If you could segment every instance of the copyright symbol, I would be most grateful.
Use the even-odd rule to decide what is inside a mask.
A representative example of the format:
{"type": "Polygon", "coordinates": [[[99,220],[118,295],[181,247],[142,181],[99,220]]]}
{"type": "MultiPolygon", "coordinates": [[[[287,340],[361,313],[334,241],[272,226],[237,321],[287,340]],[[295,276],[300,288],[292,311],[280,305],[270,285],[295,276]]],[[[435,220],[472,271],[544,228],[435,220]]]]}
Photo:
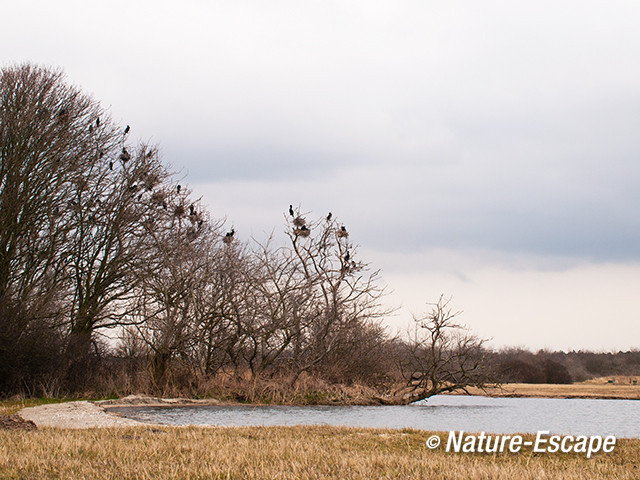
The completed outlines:
{"type": "Polygon", "coordinates": [[[437,435],[433,435],[428,438],[426,442],[426,446],[430,449],[434,449],[438,447],[439,446],[441,441],[439,436],[437,435]]]}

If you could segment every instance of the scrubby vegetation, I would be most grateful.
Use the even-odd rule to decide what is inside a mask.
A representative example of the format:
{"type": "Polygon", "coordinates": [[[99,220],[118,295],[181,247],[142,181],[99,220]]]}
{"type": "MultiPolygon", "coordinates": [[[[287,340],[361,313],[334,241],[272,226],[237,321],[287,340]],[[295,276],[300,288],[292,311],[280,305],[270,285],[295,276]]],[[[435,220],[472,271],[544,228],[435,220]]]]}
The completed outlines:
{"type": "Polygon", "coordinates": [[[245,401],[300,403],[404,401],[498,381],[566,383],[608,373],[639,373],[639,352],[612,354],[488,351],[485,342],[457,325],[444,297],[417,320],[414,335],[393,338],[380,324],[386,313],[378,273],[361,256],[349,230],[332,214],[315,216],[292,205],[284,212],[284,236],[249,240],[217,218],[162,161],[157,146],[129,143],[130,126],[117,126],[98,103],[67,83],[60,72],[28,64],[2,69],[0,83],[0,396],[107,396],[134,393],[217,397],[245,401]]]}

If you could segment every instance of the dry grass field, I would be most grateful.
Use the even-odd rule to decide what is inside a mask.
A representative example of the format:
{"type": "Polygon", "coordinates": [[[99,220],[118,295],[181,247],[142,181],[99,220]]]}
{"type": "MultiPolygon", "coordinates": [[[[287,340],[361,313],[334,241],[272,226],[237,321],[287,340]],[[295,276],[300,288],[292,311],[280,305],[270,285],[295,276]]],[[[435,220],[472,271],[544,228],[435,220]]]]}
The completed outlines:
{"type": "MultiPolygon", "coordinates": [[[[191,427],[161,428],[138,427],[126,428],[74,430],[56,429],[42,429],[35,431],[0,431],[0,479],[141,479],[379,479],[503,479],[513,480],[536,479],[636,479],[640,477],[640,440],[619,440],[613,452],[597,454],[590,459],[578,454],[537,454],[528,449],[519,453],[483,454],[446,453],[443,447],[430,451],[424,443],[431,433],[412,430],[378,430],[326,427],[273,427],[213,428],[191,427]]],[[[441,434],[444,443],[447,434],[441,434]]]]}
{"type": "MultiPolygon", "coordinates": [[[[529,397],[552,398],[598,398],[621,399],[640,399],[640,377],[612,376],[598,378],[583,382],[565,385],[559,384],[523,384],[513,383],[505,384],[498,388],[489,388],[486,393],[491,396],[508,397],[529,397]]],[[[470,393],[482,395],[484,393],[476,389],[470,389],[470,393]]]]}

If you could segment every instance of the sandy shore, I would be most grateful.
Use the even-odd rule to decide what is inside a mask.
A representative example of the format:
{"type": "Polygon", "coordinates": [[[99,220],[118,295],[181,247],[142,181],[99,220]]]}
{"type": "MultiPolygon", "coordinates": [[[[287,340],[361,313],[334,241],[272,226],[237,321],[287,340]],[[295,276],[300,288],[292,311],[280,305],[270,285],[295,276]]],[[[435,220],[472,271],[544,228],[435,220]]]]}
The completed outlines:
{"type": "Polygon", "coordinates": [[[92,402],[86,401],[75,401],[71,402],[44,405],[22,409],[18,413],[23,419],[33,421],[37,427],[82,428],[120,427],[144,425],[143,423],[111,414],[104,408],[92,402]]]}
{"type": "Polygon", "coordinates": [[[167,399],[135,395],[131,395],[120,399],[93,402],[87,401],[77,401],[44,405],[22,409],[18,413],[24,420],[31,421],[38,427],[81,428],[120,427],[147,425],[152,425],[119,416],[114,413],[110,412],[110,407],[135,406],[167,406],[190,405],[217,405],[221,403],[213,399],[204,400],[188,399],[167,399]]]}

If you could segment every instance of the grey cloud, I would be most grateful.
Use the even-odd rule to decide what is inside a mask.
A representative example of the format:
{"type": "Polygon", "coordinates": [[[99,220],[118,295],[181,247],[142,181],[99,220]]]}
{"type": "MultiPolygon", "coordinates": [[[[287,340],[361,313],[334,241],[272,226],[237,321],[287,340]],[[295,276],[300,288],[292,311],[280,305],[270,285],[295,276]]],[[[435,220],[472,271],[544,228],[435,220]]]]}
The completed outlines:
{"type": "Polygon", "coordinates": [[[76,2],[29,2],[9,4],[3,13],[11,20],[0,33],[0,52],[5,59],[33,61],[65,67],[70,78],[112,109],[113,117],[133,126],[133,135],[159,143],[166,159],[198,186],[208,184],[211,207],[257,229],[277,227],[283,207],[298,202],[314,210],[334,209],[361,235],[359,243],[389,250],[417,251],[438,247],[479,248],[601,259],[637,259],[639,180],[637,129],[640,119],[640,34],[635,23],[640,7],[632,2],[541,2],[527,3],[450,1],[436,5],[431,2],[195,2],[122,2],[78,8],[76,2]],[[76,28],[59,29],[73,10],[76,28]],[[27,30],[18,20],[29,17],[31,28],[27,30]]]}

